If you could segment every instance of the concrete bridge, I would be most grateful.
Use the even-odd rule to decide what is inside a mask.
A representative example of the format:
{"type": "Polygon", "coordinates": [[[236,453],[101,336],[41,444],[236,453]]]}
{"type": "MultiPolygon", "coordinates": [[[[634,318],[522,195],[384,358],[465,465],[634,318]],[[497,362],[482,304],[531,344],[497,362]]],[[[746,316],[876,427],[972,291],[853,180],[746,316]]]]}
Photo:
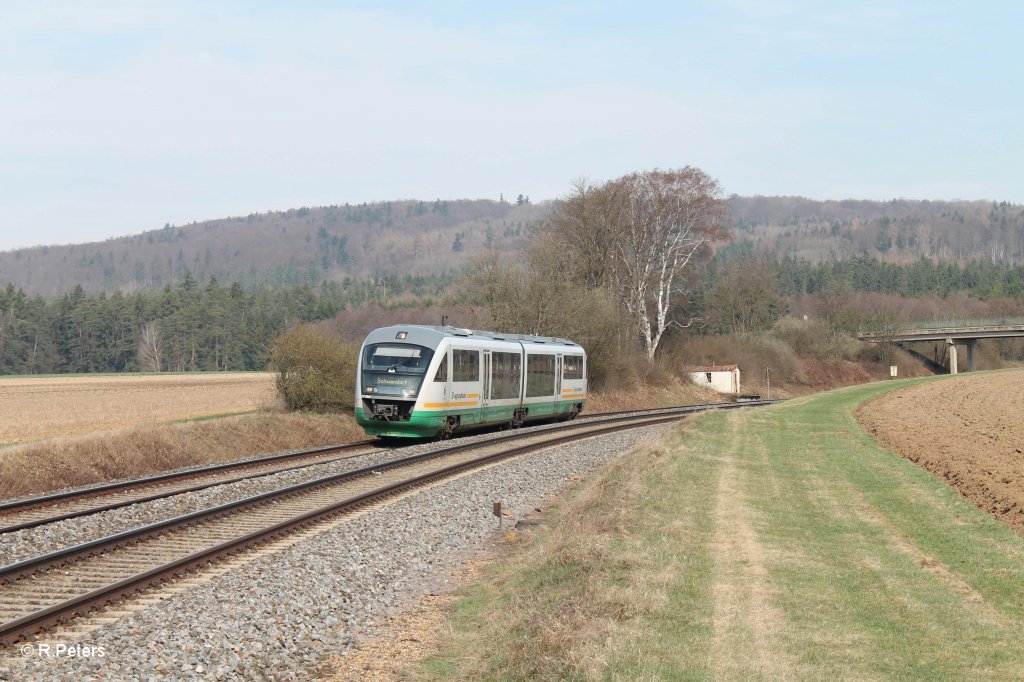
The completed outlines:
{"type": "Polygon", "coordinates": [[[962,345],[967,347],[967,371],[974,371],[974,350],[978,339],[994,338],[1024,337],[1024,321],[999,321],[999,323],[980,322],[975,324],[969,322],[946,326],[938,324],[932,327],[923,327],[897,328],[885,330],[860,332],[857,338],[869,343],[925,341],[944,341],[949,347],[949,369],[951,374],[957,374],[957,346],[962,345]]]}

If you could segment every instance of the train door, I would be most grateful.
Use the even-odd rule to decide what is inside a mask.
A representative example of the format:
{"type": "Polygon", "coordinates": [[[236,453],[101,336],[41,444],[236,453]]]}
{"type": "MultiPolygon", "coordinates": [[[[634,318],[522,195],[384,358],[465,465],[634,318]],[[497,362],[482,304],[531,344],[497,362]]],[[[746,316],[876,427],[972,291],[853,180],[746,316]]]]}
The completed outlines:
{"type": "Polygon", "coordinates": [[[491,351],[484,350],[482,353],[483,357],[482,369],[483,371],[483,381],[481,395],[481,411],[480,422],[486,421],[486,411],[489,403],[491,392],[491,351]]]}
{"type": "Polygon", "coordinates": [[[563,363],[563,356],[559,353],[556,357],[555,378],[556,411],[561,408],[556,402],[561,399],[562,393],[563,363]]]}
{"type": "Polygon", "coordinates": [[[439,368],[438,372],[438,376],[435,381],[439,380],[443,382],[443,394],[441,402],[446,404],[450,401],[450,397],[452,393],[451,389],[452,373],[449,368],[452,366],[452,353],[450,348],[445,350],[445,355],[439,368]]]}

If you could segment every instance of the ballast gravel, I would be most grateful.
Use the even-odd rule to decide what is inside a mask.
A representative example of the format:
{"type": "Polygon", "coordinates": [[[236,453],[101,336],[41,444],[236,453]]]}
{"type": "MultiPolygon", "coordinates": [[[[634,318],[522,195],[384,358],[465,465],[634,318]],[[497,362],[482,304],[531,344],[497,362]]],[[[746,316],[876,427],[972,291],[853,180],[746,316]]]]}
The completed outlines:
{"type": "Polygon", "coordinates": [[[403,449],[400,454],[397,450],[354,456],[323,464],[316,464],[167,497],[0,535],[0,566],[72,545],[82,543],[210,507],[337,473],[341,473],[368,466],[375,466],[405,456],[408,451],[403,449]]]}
{"type": "Polygon", "coordinates": [[[662,425],[610,434],[532,454],[434,487],[367,512],[271,555],[267,555],[88,633],[82,641],[65,641],[67,648],[89,652],[91,656],[44,656],[29,643],[22,657],[0,665],[0,679],[37,680],[84,680],[103,679],[312,680],[325,657],[351,649],[358,639],[378,632],[385,614],[416,597],[428,585],[441,583],[464,559],[494,539],[498,532],[491,504],[500,500],[512,523],[532,511],[545,498],[668,428],[662,425]]]}

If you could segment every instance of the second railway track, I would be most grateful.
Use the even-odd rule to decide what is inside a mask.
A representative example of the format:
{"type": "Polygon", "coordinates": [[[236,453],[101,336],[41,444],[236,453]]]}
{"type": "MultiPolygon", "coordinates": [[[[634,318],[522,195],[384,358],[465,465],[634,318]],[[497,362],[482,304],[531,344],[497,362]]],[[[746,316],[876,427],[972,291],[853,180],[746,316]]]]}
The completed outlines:
{"type": "Polygon", "coordinates": [[[0,503],[0,534],[20,530],[180,494],[304,467],[331,462],[351,456],[375,451],[375,441],[367,440],[347,444],[321,447],[307,450],[281,453],[245,460],[210,465],[187,470],[164,473],[123,481],[0,503]]]}

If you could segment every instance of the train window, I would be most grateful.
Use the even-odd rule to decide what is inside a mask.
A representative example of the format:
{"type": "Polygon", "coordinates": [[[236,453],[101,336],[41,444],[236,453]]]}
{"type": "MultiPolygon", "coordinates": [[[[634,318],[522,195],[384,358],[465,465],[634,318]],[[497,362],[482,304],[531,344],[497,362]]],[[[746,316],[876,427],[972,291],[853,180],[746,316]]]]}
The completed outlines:
{"type": "Polygon", "coordinates": [[[518,398],[520,394],[521,382],[522,358],[520,353],[513,353],[493,352],[491,356],[491,399],[507,399],[518,398]]]}
{"type": "Polygon", "coordinates": [[[421,375],[425,373],[433,354],[431,349],[411,344],[374,344],[366,347],[363,359],[363,371],[386,371],[390,373],[412,373],[421,375]]]}
{"type": "Polygon", "coordinates": [[[565,355],[563,365],[563,379],[576,380],[584,378],[584,360],[582,355],[565,355]]]}
{"type": "Polygon", "coordinates": [[[440,365],[433,379],[434,382],[448,382],[448,359],[447,355],[444,355],[440,365]]]}
{"type": "Polygon", "coordinates": [[[479,361],[479,351],[473,350],[463,350],[455,349],[452,352],[453,368],[453,382],[475,382],[480,380],[479,361]]]}
{"type": "Polygon", "coordinates": [[[527,354],[526,397],[553,396],[555,389],[555,373],[556,359],[554,355],[536,354],[527,354]]]}

